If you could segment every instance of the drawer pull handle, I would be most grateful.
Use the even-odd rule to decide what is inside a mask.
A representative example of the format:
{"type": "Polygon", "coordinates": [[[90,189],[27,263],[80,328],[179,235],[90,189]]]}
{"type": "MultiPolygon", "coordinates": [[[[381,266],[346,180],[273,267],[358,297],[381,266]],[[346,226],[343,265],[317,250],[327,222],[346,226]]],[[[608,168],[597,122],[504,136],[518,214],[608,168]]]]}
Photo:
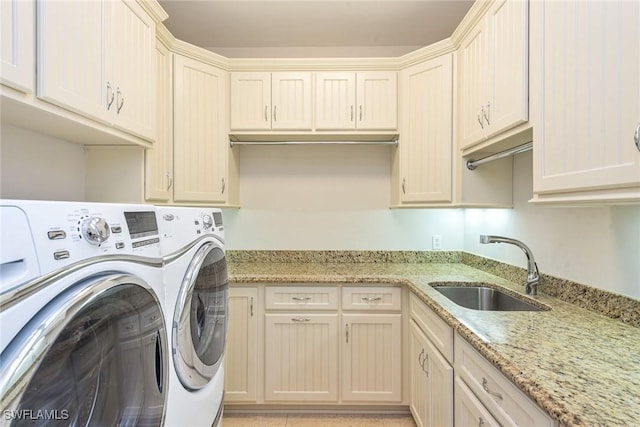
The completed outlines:
{"type": "Polygon", "coordinates": [[[292,300],[297,301],[308,301],[312,299],[311,297],[294,297],[296,296],[292,297],[292,300]]]}
{"type": "Polygon", "coordinates": [[[254,297],[251,297],[250,300],[250,316],[253,317],[254,315],[254,297]]]}
{"type": "Polygon", "coordinates": [[[365,301],[369,302],[380,301],[382,298],[379,296],[375,297],[362,297],[362,300],[365,301]]]}
{"type": "Polygon", "coordinates": [[[487,379],[483,377],[482,386],[485,391],[489,394],[499,399],[499,400],[503,400],[503,398],[501,394],[496,392],[492,392],[489,388],[487,379]]]}
{"type": "Polygon", "coordinates": [[[481,417],[479,417],[478,420],[478,426],[480,427],[484,427],[485,423],[484,419],[481,417]]]}
{"type": "Polygon", "coordinates": [[[424,349],[421,349],[421,351],[418,356],[418,360],[419,364],[420,365],[423,370],[424,368],[423,362],[424,363],[422,359],[422,355],[424,354],[424,349]]]}
{"type": "Polygon", "coordinates": [[[312,320],[309,318],[292,318],[291,320],[294,322],[308,322],[312,320]]]}

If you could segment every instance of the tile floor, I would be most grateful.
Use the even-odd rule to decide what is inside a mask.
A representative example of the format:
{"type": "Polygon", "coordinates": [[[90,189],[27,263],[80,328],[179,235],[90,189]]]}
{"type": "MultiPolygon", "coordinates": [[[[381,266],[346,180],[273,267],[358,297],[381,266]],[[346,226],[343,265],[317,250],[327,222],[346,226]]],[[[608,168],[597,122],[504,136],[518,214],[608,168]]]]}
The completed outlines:
{"type": "Polygon", "coordinates": [[[223,427],[414,427],[416,426],[411,415],[304,415],[299,414],[291,415],[246,415],[233,413],[229,414],[225,413],[223,421],[223,427]]]}

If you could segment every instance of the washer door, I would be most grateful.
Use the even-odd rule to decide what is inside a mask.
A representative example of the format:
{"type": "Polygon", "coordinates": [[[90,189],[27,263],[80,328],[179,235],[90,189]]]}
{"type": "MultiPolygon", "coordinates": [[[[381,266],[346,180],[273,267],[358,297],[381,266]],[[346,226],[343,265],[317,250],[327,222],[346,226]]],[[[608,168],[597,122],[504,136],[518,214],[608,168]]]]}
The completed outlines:
{"type": "Polygon", "coordinates": [[[217,372],[222,362],[227,333],[228,277],[225,255],[221,247],[209,241],[198,249],[184,277],[177,300],[172,333],[173,359],[177,375],[184,387],[190,390],[197,390],[207,385],[217,372]]]}
{"type": "Polygon", "coordinates": [[[96,425],[103,426],[128,425],[161,426],[164,420],[166,395],[167,355],[166,332],[161,307],[152,289],[144,281],[128,275],[111,275],[84,281],[73,286],[56,297],[33,318],[2,354],[0,362],[0,406],[3,410],[2,417],[13,425],[28,425],[54,423],[77,426],[96,425]]]}

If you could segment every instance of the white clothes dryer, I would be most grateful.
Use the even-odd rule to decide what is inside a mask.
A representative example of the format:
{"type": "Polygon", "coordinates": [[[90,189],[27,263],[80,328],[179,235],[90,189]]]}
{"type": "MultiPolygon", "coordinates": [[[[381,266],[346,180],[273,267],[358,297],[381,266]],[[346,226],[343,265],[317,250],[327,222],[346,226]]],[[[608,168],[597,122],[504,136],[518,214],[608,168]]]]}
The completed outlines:
{"type": "Polygon", "coordinates": [[[224,248],[224,234],[221,211],[217,209],[169,207],[157,206],[162,254],[164,262],[164,277],[166,305],[170,311],[166,315],[171,336],[171,348],[169,390],[166,423],[167,427],[196,426],[218,426],[221,422],[223,409],[224,377],[223,359],[228,325],[228,276],[224,248]]]}
{"type": "Polygon", "coordinates": [[[156,212],[153,206],[39,201],[0,200],[0,424],[13,426],[57,423],[61,425],[128,425],[163,426],[168,392],[168,336],[162,308],[164,293],[156,212]]]}

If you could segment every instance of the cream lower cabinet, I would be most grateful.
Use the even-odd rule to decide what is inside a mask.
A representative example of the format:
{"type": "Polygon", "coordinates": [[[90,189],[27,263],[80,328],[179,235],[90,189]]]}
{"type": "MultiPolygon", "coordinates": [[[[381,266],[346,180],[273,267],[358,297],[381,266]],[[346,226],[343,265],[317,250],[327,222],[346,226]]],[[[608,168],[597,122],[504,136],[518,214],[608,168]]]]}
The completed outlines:
{"type": "Polygon", "coordinates": [[[640,95],[640,1],[593,2],[531,2],[531,78],[532,96],[534,201],[544,203],[573,204],[639,202],[640,196],[640,95]]]}
{"type": "Polygon", "coordinates": [[[478,426],[491,427],[499,427],[500,425],[484,406],[476,397],[466,384],[458,376],[455,380],[455,413],[454,417],[455,421],[455,427],[474,427],[478,426]]]}
{"type": "Polygon", "coordinates": [[[267,313],[265,319],[265,401],[271,402],[276,401],[299,402],[338,402],[338,313],[313,313],[303,312],[283,314],[267,313]]]}
{"type": "Polygon", "coordinates": [[[402,381],[401,322],[401,314],[342,314],[343,327],[342,391],[342,402],[400,402],[402,397],[401,390],[402,381]]]}
{"type": "Polygon", "coordinates": [[[452,426],[454,421],[453,398],[453,368],[450,362],[453,350],[453,330],[430,309],[415,296],[411,293],[410,300],[410,307],[411,317],[409,329],[410,338],[409,347],[410,393],[410,409],[418,427],[425,427],[430,426],[439,427],[452,426]]]}
{"type": "Polygon", "coordinates": [[[339,358],[338,337],[338,287],[318,286],[267,286],[265,290],[265,354],[264,377],[265,383],[264,398],[265,402],[338,402],[338,362],[339,358]]]}
{"type": "Polygon", "coordinates": [[[456,419],[456,426],[478,425],[482,422],[492,425],[531,427],[554,427],[557,423],[553,420],[468,343],[460,336],[456,334],[455,339],[455,355],[456,395],[468,396],[458,400],[465,408],[456,408],[456,413],[461,419],[456,419]]]}
{"type": "Polygon", "coordinates": [[[342,367],[342,402],[400,402],[402,398],[402,361],[401,288],[384,286],[376,287],[346,287],[341,288],[342,312],[342,367]]]}
{"type": "Polygon", "coordinates": [[[238,402],[255,403],[258,397],[257,393],[258,381],[258,289],[254,287],[231,287],[229,293],[229,321],[228,336],[225,351],[225,402],[238,402]]]}

